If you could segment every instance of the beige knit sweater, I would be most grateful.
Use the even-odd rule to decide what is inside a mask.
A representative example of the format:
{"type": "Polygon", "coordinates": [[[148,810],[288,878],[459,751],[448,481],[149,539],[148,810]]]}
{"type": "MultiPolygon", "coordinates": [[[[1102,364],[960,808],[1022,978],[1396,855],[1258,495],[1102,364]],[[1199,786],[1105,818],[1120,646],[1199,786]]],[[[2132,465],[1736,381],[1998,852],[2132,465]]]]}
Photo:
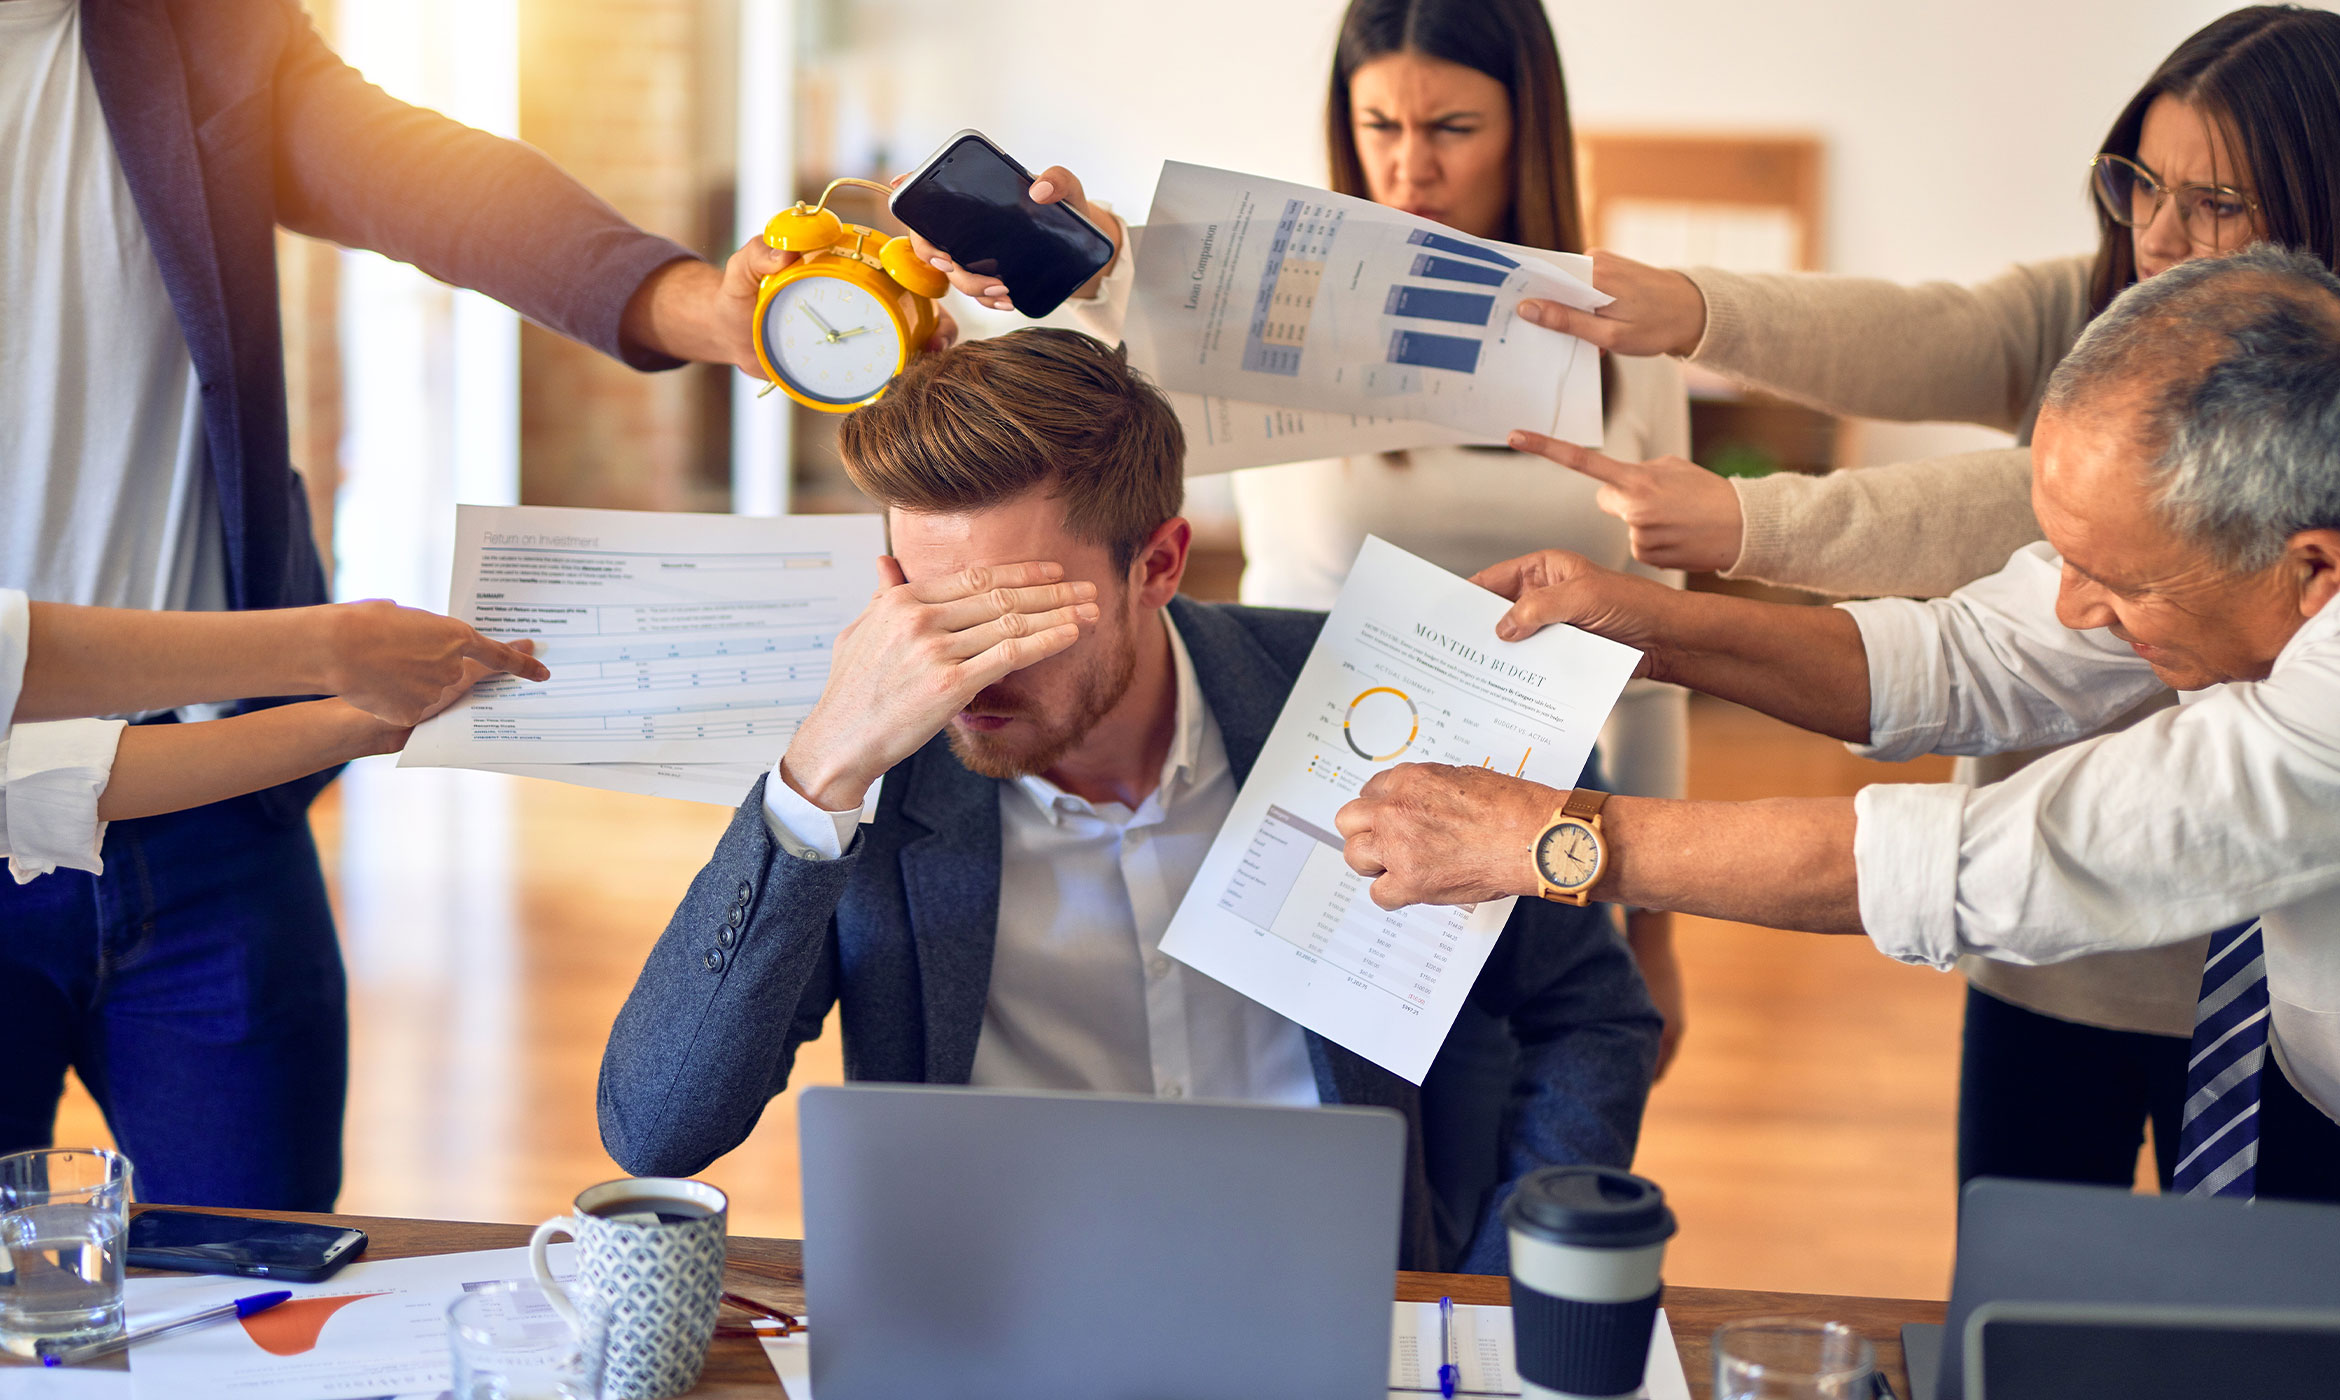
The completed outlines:
{"type": "MultiPolygon", "coordinates": [[[[2027,444],[2049,374],[2088,322],[2088,258],[2017,266],[1975,287],[1940,282],[1909,286],[1873,279],[1803,274],[1757,276],[1701,268],[1688,273],[1706,300],[1707,330],[1691,360],[1742,382],[1831,413],[1903,421],[1961,421],[2009,431],[2027,444]]],[[[2040,538],[2029,504],[2030,449],[2023,447],[1928,459],[1813,477],[1789,474],[1736,482],[1745,524],[1741,553],[1726,577],[1759,579],[1843,596],[1939,596],[2001,567],[2013,551],[2040,538]]]]}
{"type": "MultiPolygon", "coordinates": [[[[1827,412],[1893,420],[1971,422],[2012,432],[2027,445],[2048,377],[2088,321],[2086,257],[2016,267],[1973,288],[1944,283],[1907,286],[1869,279],[1807,275],[1754,276],[1702,269],[1689,274],[1707,300],[1707,332],[1691,359],[1736,379],[1827,412]]],[[[1735,480],[1746,526],[1740,557],[1728,574],[1840,595],[1939,596],[2000,569],[2014,550],[2041,538],[2029,504],[2030,456],[2028,445],[1827,474],[1735,480]]],[[[1970,981],[2005,1000],[2054,1017],[2112,1029],[2182,1036],[2190,1031],[2204,945],[2198,940],[2159,949],[2098,955],[2036,967],[1961,958],[1970,981]]],[[[1961,762],[1960,780],[1979,783],[2003,777],[2038,755],[2024,752],[1961,762]]]]}

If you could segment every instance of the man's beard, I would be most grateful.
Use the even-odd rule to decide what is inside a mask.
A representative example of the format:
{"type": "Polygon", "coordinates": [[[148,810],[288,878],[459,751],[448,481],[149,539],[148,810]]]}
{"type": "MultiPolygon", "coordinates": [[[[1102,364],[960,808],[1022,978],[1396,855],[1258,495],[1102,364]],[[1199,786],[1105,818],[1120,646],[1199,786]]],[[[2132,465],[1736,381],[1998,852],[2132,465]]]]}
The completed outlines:
{"type": "Polygon", "coordinates": [[[1084,740],[1125,695],[1133,681],[1137,659],[1134,638],[1126,629],[1113,649],[1096,653],[1078,678],[1076,710],[1060,718],[1020,712],[1014,718],[1031,723],[1037,731],[1021,741],[1005,742],[1002,735],[976,732],[954,722],[946,727],[951,749],[960,762],[972,772],[1000,781],[1043,774],[1084,740]]]}

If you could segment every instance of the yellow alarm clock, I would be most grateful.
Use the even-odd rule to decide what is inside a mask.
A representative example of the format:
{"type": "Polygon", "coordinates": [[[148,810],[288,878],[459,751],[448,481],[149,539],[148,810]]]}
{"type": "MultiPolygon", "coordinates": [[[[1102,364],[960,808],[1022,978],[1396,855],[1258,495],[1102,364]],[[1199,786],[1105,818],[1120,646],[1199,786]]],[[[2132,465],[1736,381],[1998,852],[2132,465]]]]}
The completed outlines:
{"type": "Polygon", "coordinates": [[[889,194],[889,186],[848,177],[833,180],[811,208],[800,202],[770,219],[763,237],[770,248],[801,254],[795,263],[762,279],[753,325],[754,348],[768,380],[799,402],[823,412],[845,413],[876,400],[913,355],[923,349],[937,328],[936,300],[949,288],[944,274],[916,256],[907,240],[843,221],[825,205],[838,186],[851,185],[889,194]]]}

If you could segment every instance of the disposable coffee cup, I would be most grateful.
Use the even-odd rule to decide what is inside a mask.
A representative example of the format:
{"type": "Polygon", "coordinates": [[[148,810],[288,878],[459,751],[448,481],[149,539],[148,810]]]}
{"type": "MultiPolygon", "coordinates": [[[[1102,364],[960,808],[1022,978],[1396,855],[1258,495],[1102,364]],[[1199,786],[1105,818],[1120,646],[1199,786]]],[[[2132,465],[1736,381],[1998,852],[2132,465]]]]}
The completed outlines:
{"type": "Polygon", "coordinates": [[[1522,1179],[1504,1210],[1509,1243],[1516,1364],[1525,1400],[1621,1400],[1641,1392],[1660,1294],[1664,1246],[1677,1227],[1658,1185],[1626,1171],[1596,1166],[1558,1166],[1539,1169],[1522,1179]]]}

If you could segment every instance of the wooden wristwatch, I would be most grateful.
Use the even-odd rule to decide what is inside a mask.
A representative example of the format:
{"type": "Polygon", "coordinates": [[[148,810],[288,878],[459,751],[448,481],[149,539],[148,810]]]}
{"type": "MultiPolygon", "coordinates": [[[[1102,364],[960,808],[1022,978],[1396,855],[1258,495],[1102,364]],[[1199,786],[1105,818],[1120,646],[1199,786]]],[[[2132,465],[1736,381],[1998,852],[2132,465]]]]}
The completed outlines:
{"type": "Polygon", "coordinates": [[[1544,899],[1584,906],[1605,868],[1607,853],[1599,814],[1608,793],[1581,789],[1573,789],[1534,841],[1530,854],[1539,884],[1538,892],[1544,899]]]}

